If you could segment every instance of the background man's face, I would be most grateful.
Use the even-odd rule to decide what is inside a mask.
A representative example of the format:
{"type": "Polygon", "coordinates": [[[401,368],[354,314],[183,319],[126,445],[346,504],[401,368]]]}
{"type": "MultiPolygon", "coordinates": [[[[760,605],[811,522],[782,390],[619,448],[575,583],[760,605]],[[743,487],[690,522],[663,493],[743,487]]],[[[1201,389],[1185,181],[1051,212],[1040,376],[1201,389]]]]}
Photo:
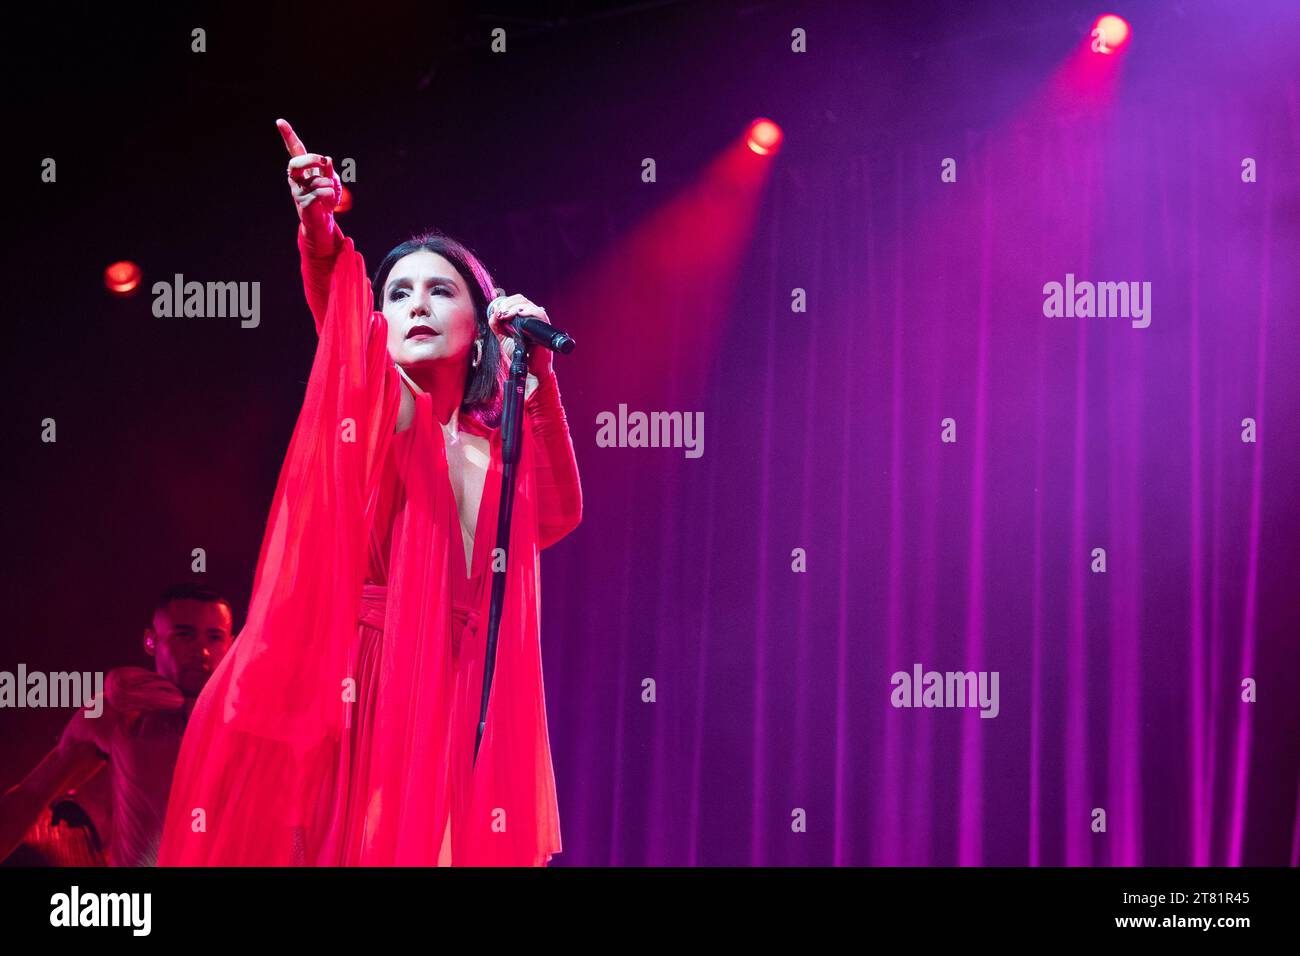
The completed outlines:
{"type": "Polygon", "coordinates": [[[230,611],[224,604],[190,599],[175,599],[166,608],[155,613],[153,626],[155,666],[158,673],[178,686],[186,696],[197,696],[231,645],[232,639],[232,621],[230,611]]]}

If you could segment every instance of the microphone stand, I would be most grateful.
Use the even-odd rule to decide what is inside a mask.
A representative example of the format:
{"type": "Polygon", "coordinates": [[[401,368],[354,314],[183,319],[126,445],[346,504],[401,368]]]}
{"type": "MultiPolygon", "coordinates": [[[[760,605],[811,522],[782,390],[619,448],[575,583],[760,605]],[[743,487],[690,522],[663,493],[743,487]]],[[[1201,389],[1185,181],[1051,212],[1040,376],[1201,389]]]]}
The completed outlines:
{"type": "MultiPolygon", "coordinates": [[[[515,486],[515,473],[520,454],[527,368],[531,344],[520,332],[514,331],[512,361],[503,399],[502,427],[502,480],[498,516],[496,546],[508,555],[515,486]]],[[[479,749],[485,730],[491,687],[494,674],[498,634],[506,588],[506,569],[493,573],[488,630],[484,662],[483,685],[472,766],[476,766],[479,749]]]]}

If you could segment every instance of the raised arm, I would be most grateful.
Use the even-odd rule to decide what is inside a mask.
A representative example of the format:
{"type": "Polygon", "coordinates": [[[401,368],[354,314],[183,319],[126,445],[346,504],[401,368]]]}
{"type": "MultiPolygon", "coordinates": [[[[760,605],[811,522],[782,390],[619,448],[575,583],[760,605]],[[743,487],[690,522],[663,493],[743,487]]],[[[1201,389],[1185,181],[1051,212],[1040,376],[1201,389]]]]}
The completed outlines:
{"type": "Polygon", "coordinates": [[[535,472],[538,492],[539,548],[546,548],[560,540],[580,524],[582,513],[582,490],[571,437],[554,372],[547,371],[537,378],[537,386],[525,400],[525,412],[535,448],[535,472]]]}
{"type": "MultiPolygon", "coordinates": [[[[535,447],[535,466],[538,494],[539,548],[545,548],[559,541],[580,523],[582,511],[582,491],[570,433],[553,368],[552,356],[549,350],[535,345],[529,352],[524,406],[526,423],[535,447]]],[[[505,363],[510,364],[514,353],[514,337],[503,332],[503,323],[517,316],[531,317],[549,323],[545,309],[519,294],[498,296],[487,308],[489,327],[501,340],[505,363]]]]}
{"type": "Polygon", "coordinates": [[[343,238],[341,231],[335,222],[329,238],[312,240],[300,224],[297,237],[305,296],[314,319],[318,335],[323,325],[328,305],[332,273],[338,253],[342,246],[343,238]]]}
{"type": "Polygon", "coordinates": [[[335,259],[343,243],[343,236],[333,214],[342,194],[341,182],[332,165],[332,157],[308,152],[288,122],[280,118],[277,125],[290,157],[286,171],[290,188],[299,216],[298,242],[305,294],[319,333],[323,324],[329,299],[330,281],[335,259]]]}

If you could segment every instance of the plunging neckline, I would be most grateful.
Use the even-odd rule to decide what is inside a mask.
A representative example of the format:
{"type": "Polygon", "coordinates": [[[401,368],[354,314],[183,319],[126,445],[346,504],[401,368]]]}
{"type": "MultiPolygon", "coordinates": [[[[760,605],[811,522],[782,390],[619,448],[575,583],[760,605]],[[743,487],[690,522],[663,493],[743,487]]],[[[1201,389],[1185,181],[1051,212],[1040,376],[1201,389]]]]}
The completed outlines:
{"type": "MultiPolygon", "coordinates": [[[[498,502],[499,482],[495,492],[490,486],[497,458],[497,445],[498,429],[486,429],[477,422],[467,417],[462,420],[462,425],[472,423],[469,432],[488,438],[489,455],[485,470],[478,509],[475,519],[469,566],[467,568],[463,540],[456,549],[458,557],[457,563],[467,583],[472,582],[480,571],[482,549],[480,544],[484,531],[484,513],[490,503],[488,498],[498,502]]],[[[449,492],[450,509],[457,529],[464,529],[460,517],[460,503],[457,498],[450,470],[450,458],[445,437],[443,437],[443,448],[446,479],[449,492]]],[[[425,401],[431,422],[437,421],[432,415],[430,402],[425,401]]]]}

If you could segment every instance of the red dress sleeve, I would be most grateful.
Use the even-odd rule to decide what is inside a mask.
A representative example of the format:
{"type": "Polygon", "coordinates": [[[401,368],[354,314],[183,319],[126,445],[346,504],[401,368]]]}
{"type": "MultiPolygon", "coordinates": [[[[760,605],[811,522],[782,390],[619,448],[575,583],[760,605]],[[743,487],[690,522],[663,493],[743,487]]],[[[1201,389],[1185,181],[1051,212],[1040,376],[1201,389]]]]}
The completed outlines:
{"type": "Polygon", "coordinates": [[[559,541],[580,523],[582,512],[582,491],[575,454],[555,374],[539,379],[538,386],[525,402],[525,409],[535,449],[534,465],[538,497],[539,548],[545,548],[559,541]]]}
{"type": "Polygon", "coordinates": [[[343,244],[343,235],[336,221],[328,243],[312,243],[300,225],[297,236],[305,295],[319,335],[324,322],[328,305],[332,275],[336,258],[343,244]]]}
{"type": "MultiPolygon", "coordinates": [[[[340,232],[327,287],[307,284],[319,332],[311,372],[268,515],[245,625],[194,704],[177,759],[159,853],[159,865],[287,865],[335,859],[333,804],[328,800],[350,718],[349,688],[368,550],[368,510],[396,423],[400,390],[386,346],[383,315],[371,309],[371,287],[361,255],[340,232]]],[[[306,257],[303,277],[314,276],[319,254],[306,257]]]]}

